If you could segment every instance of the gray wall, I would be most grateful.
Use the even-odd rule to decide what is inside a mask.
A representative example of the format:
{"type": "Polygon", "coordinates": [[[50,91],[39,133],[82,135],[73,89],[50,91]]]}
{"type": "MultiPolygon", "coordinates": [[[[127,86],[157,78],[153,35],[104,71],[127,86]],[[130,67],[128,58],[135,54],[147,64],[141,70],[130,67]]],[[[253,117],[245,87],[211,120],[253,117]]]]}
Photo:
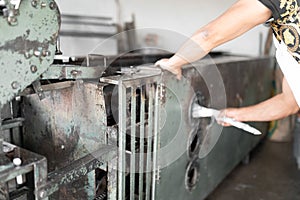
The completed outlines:
{"type": "MultiPolygon", "coordinates": [[[[147,30],[137,31],[138,45],[142,47],[145,43],[146,38],[150,39],[150,43],[156,45],[160,48],[175,51],[185,39],[202,26],[219,15],[235,2],[235,0],[225,0],[227,1],[213,0],[209,1],[203,0],[188,0],[184,1],[178,0],[120,0],[122,9],[121,18],[122,22],[131,21],[132,14],[135,14],[136,28],[148,28],[147,30]]],[[[58,0],[62,13],[88,15],[109,16],[113,17],[114,22],[118,19],[115,1],[109,0],[90,0],[86,1],[72,0],[58,0]]],[[[219,47],[215,50],[226,51],[240,54],[253,55],[258,55],[259,51],[260,33],[263,37],[264,42],[267,29],[261,25],[250,31],[244,35],[237,39],[219,47]]],[[[73,40],[70,38],[62,42],[62,48],[69,54],[82,54],[91,52],[96,53],[110,54],[116,52],[116,41],[114,39],[101,46],[103,40],[96,39],[90,40],[73,40]],[[93,52],[93,49],[100,44],[100,48],[93,52]]]]}

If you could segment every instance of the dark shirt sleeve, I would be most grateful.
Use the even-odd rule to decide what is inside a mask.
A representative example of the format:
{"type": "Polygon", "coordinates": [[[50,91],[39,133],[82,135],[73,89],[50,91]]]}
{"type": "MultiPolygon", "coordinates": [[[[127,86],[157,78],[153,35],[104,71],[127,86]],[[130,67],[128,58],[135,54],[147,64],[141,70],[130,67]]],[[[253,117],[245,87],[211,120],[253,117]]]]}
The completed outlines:
{"type": "Polygon", "coordinates": [[[284,11],[283,9],[280,9],[280,0],[258,0],[268,8],[271,10],[273,18],[275,19],[273,20],[278,20],[276,19],[280,18],[281,13],[285,12],[284,11]]]}

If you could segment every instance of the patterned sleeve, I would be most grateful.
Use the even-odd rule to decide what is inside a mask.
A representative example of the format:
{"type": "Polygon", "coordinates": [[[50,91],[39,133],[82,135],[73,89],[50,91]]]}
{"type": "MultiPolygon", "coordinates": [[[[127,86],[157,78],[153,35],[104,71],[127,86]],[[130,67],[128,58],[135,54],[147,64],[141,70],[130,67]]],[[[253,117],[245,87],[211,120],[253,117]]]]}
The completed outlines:
{"type": "Polygon", "coordinates": [[[259,0],[259,1],[272,11],[272,15],[274,19],[275,20],[276,20],[283,17],[288,13],[286,12],[290,12],[290,8],[291,10],[294,6],[300,0],[259,0]]]}

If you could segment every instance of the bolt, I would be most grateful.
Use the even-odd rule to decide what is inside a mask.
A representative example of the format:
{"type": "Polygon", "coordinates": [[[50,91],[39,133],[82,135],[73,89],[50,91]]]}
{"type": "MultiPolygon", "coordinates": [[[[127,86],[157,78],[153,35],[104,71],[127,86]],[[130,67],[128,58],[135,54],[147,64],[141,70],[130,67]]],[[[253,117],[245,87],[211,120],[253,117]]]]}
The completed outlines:
{"type": "Polygon", "coordinates": [[[71,74],[74,76],[78,75],[78,71],[77,70],[73,70],[72,69],[71,74]]]}
{"type": "Polygon", "coordinates": [[[21,101],[21,97],[20,96],[16,96],[15,99],[16,101],[20,102],[21,101]]]}
{"type": "Polygon", "coordinates": [[[43,50],[42,54],[44,57],[52,55],[51,54],[51,52],[47,50],[43,50]]]}
{"type": "MultiPolygon", "coordinates": [[[[22,162],[23,161],[19,158],[14,158],[13,160],[13,164],[17,167],[21,166],[22,162]]],[[[23,179],[22,175],[20,175],[16,177],[16,180],[17,184],[21,185],[22,183],[23,185],[23,179]]]]}
{"type": "Polygon", "coordinates": [[[30,69],[32,73],[36,73],[37,71],[37,66],[35,65],[31,65],[30,69]]]}
{"type": "Polygon", "coordinates": [[[31,3],[32,6],[36,8],[37,6],[37,0],[33,0],[31,3]]]}
{"type": "Polygon", "coordinates": [[[40,57],[41,55],[41,51],[36,50],[35,52],[34,50],[34,54],[36,57],[40,57]]]}
{"type": "Polygon", "coordinates": [[[57,9],[55,8],[57,7],[55,2],[50,2],[49,6],[51,10],[57,9]]]}
{"type": "Polygon", "coordinates": [[[42,2],[41,5],[42,8],[44,8],[48,5],[44,2],[42,2]]]}
{"type": "Polygon", "coordinates": [[[130,75],[133,75],[134,73],[134,67],[132,66],[130,66],[130,75]]]}
{"type": "Polygon", "coordinates": [[[14,81],[14,83],[13,81],[11,85],[13,89],[18,89],[19,85],[20,86],[18,82],[16,81],[14,81]]]}
{"type": "Polygon", "coordinates": [[[13,26],[17,25],[17,18],[15,17],[8,17],[8,21],[9,25],[13,26]]]}
{"type": "Polygon", "coordinates": [[[45,196],[45,192],[43,191],[41,191],[39,195],[41,197],[39,198],[44,198],[45,196]]]}
{"type": "Polygon", "coordinates": [[[29,53],[30,52],[25,52],[24,55],[26,59],[29,59],[31,57],[29,53]]]}
{"type": "Polygon", "coordinates": [[[9,15],[9,11],[6,7],[5,9],[2,9],[2,13],[3,17],[7,18],[9,15]]]}

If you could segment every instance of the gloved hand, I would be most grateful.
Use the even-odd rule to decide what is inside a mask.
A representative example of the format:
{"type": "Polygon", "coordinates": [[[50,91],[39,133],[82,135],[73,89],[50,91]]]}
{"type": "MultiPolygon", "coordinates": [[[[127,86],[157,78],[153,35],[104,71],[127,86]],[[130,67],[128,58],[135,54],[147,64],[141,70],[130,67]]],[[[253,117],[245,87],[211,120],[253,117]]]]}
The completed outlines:
{"type": "Polygon", "coordinates": [[[155,66],[161,67],[163,69],[169,71],[175,75],[176,75],[177,79],[180,80],[182,75],[182,73],[181,66],[177,65],[174,64],[171,60],[172,59],[162,59],[158,61],[155,64],[155,66]]]}

